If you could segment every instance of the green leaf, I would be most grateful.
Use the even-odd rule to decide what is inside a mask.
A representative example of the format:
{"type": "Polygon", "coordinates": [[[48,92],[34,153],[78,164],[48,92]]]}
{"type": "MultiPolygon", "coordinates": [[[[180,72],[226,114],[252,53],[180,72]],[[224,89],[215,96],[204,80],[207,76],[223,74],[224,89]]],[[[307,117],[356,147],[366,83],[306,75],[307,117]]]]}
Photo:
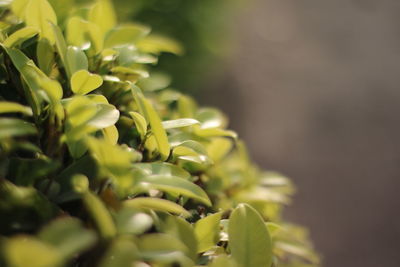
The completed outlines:
{"type": "Polygon", "coordinates": [[[189,173],[180,167],[170,163],[162,162],[152,162],[150,163],[137,163],[133,165],[133,168],[137,169],[141,171],[145,174],[148,175],[158,175],[171,176],[175,176],[183,178],[189,180],[191,177],[190,173],[189,173]]]}
{"type": "Polygon", "coordinates": [[[133,262],[138,258],[138,250],[136,246],[130,236],[128,237],[121,236],[113,240],[110,247],[107,251],[100,264],[100,267],[133,266],[133,262]]]}
{"type": "Polygon", "coordinates": [[[195,134],[201,137],[207,137],[205,138],[212,137],[229,137],[235,139],[237,139],[237,133],[233,131],[216,128],[202,129],[201,128],[195,130],[195,134]]]}
{"type": "Polygon", "coordinates": [[[71,88],[74,93],[84,95],[96,89],[102,85],[103,81],[103,80],[100,75],[90,73],[86,70],[83,69],[76,72],[72,75],[71,80],[71,88]]]}
{"type": "Polygon", "coordinates": [[[128,148],[124,149],[123,147],[116,145],[111,144],[105,140],[101,140],[94,138],[88,138],[86,141],[90,151],[93,156],[96,160],[98,164],[101,175],[98,176],[103,177],[110,177],[117,187],[117,191],[121,192],[126,190],[129,191],[133,185],[134,181],[132,174],[132,162],[133,162],[139,159],[140,155],[133,150],[128,148]]]}
{"type": "Polygon", "coordinates": [[[37,116],[41,113],[40,107],[41,99],[38,93],[41,89],[39,82],[41,78],[45,77],[41,70],[37,68],[32,60],[27,57],[20,50],[12,48],[5,48],[6,52],[10,57],[15,67],[17,68],[26,84],[28,85],[28,89],[24,87],[26,97],[32,109],[34,115],[37,116]]]}
{"type": "Polygon", "coordinates": [[[87,123],[87,125],[100,129],[106,128],[112,126],[118,121],[120,112],[113,105],[107,104],[102,104],[102,103],[96,105],[97,109],[95,116],[90,119],[87,123]]]}
{"type": "Polygon", "coordinates": [[[110,0],[97,0],[95,4],[91,9],[88,16],[90,22],[92,22],[99,26],[102,32],[105,33],[107,32],[115,26],[117,22],[117,20],[112,3],[110,0]]]}
{"type": "Polygon", "coordinates": [[[135,198],[128,200],[124,201],[124,206],[131,207],[149,209],[159,211],[169,212],[187,217],[191,216],[191,214],[181,206],[173,202],[164,199],[147,197],[137,197],[139,198],[135,198]]]}
{"type": "Polygon", "coordinates": [[[147,132],[147,124],[146,119],[139,113],[135,112],[131,111],[133,112],[129,112],[129,114],[132,118],[133,119],[138,132],[139,133],[142,140],[143,140],[147,132]]]}
{"type": "Polygon", "coordinates": [[[81,18],[77,16],[72,16],[67,22],[66,39],[70,45],[78,47],[83,50],[88,49],[90,46],[90,42],[87,38],[87,36],[85,36],[87,32],[87,22],[85,21],[81,18]]]}
{"type": "Polygon", "coordinates": [[[229,220],[229,228],[228,232],[229,236],[229,247],[230,247],[233,259],[235,260],[239,267],[255,266],[266,267],[270,267],[272,263],[272,244],[271,239],[264,221],[254,208],[246,204],[239,204],[237,208],[232,213],[229,220]]]}
{"type": "Polygon", "coordinates": [[[119,133],[117,127],[114,125],[112,125],[107,127],[103,129],[102,128],[102,133],[104,137],[104,139],[108,141],[111,144],[115,145],[118,143],[119,133]]]}
{"type": "Polygon", "coordinates": [[[208,206],[211,206],[211,202],[207,194],[203,190],[202,188],[191,182],[183,178],[174,176],[152,175],[154,176],[149,176],[142,178],[139,182],[139,186],[145,189],[156,189],[168,193],[182,195],[199,201],[208,206]]]}
{"type": "Polygon", "coordinates": [[[197,252],[199,253],[204,252],[210,249],[217,244],[219,240],[220,226],[220,220],[223,213],[217,213],[208,216],[199,220],[195,224],[194,229],[198,244],[198,248],[197,252]]]}
{"type": "Polygon", "coordinates": [[[20,18],[23,18],[25,14],[26,8],[27,5],[30,0],[13,0],[11,4],[11,9],[15,15],[16,15],[20,18]]]}
{"type": "Polygon", "coordinates": [[[3,113],[12,113],[16,112],[26,114],[24,115],[32,116],[32,109],[29,107],[24,106],[18,103],[4,101],[0,101],[0,114],[3,113]]]}
{"type": "Polygon", "coordinates": [[[88,68],[88,60],[85,53],[80,49],[80,48],[71,46],[67,48],[66,57],[67,66],[69,69],[69,73],[73,74],[72,75],[76,72],[80,70],[87,70],[88,68]]]}
{"type": "Polygon", "coordinates": [[[37,133],[37,130],[34,125],[25,121],[18,119],[5,118],[1,118],[0,121],[0,139],[28,135],[32,135],[37,133]]]}
{"type": "Polygon", "coordinates": [[[58,53],[61,59],[63,65],[66,70],[68,78],[69,77],[71,77],[71,73],[69,73],[69,69],[67,67],[66,62],[66,58],[67,46],[63,35],[60,28],[56,25],[52,23],[50,23],[51,27],[52,30],[55,38],[55,42],[58,53]]]}
{"type": "Polygon", "coordinates": [[[162,123],[163,126],[165,130],[169,129],[180,128],[194,125],[199,124],[200,124],[200,122],[194,119],[188,118],[184,118],[180,119],[164,121],[162,123]]]}
{"type": "Polygon", "coordinates": [[[40,37],[48,39],[51,44],[55,44],[55,38],[53,30],[50,22],[56,25],[57,23],[57,18],[55,13],[52,7],[47,0],[30,0],[27,4],[26,8],[25,21],[27,26],[31,26],[37,28],[39,32],[40,37]]]}
{"type": "Polygon", "coordinates": [[[37,28],[33,27],[25,27],[15,32],[8,37],[3,43],[4,46],[9,47],[17,46],[21,44],[25,41],[31,38],[37,34],[38,34],[38,32],[37,28]]]}
{"type": "Polygon", "coordinates": [[[38,63],[39,68],[47,75],[50,75],[53,69],[55,61],[54,49],[47,39],[40,39],[37,44],[37,48],[36,52],[38,63]]]}
{"type": "Polygon", "coordinates": [[[60,254],[57,249],[49,245],[34,238],[27,236],[19,236],[10,239],[5,243],[4,247],[4,251],[5,257],[9,265],[15,267],[24,267],[28,266],[33,267],[37,267],[60,266],[62,262],[62,258],[60,254]]]}
{"type": "Polygon", "coordinates": [[[68,259],[73,257],[89,248],[96,242],[96,236],[94,232],[84,229],[81,222],[75,218],[67,217],[58,219],[45,226],[38,236],[42,240],[56,248],[60,254],[63,258],[68,259]]]}
{"type": "Polygon", "coordinates": [[[116,235],[117,231],[113,220],[109,212],[102,201],[94,194],[92,192],[88,191],[83,194],[82,198],[85,206],[97,228],[100,233],[101,237],[105,239],[110,239],[116,235]]]}
{"type": "Polygon", "coordinates": [[[147,35],[150,31],[150,28],[146,26],[137,24],[130,23],[132,24],[122,25],[112,29],[107,35],[105,41],[105,48],[110,48],[115,46],[119,46],[127,44],[131,45],[135,43],[138,39],[142,38],[147,35]]]}
{"type": "Polygon", "coordinates": [[[138,48],[144,52],[149,53],[158,54],[162,52],[167,52],[175,54],[180,55],[183,53],[183,49],[181,45],[179,43],[172,39],[159,35],[150,35],[140,40],[139,40],[137,44],[138,48]]]}
{"type": "Polygon", "coordinates": [[[212,262],[209,266],[210,267],[235,267],[237,266],[233,259],[227,256],[222,254],[214,258],[212,262]]]}
{"type": "Polygon", "coordinates": [[[161,160],[166,160],[170,153],[170,148],[167,136],[165,131],[162,125],[160,118],[152,106],[145,97],[144,97],[139,88],[132,86],[132,92],[135,100],[139,106],[141,112],[149,123],[153,135],[154,135],[161,158],[161,160]]]}
{"type": "Polygon", "coordinates": [[[201,129],[219,128],[223,128],[227,126],[227,119],[225,115],[223,114],[218,110],[214,108],[201,108],[197,113],[195,117],[201,124],[201,129]]]}
{"type": "Polygon", "coordinates": [[[168,216],[163,227],[163,231],[168,234],[172,235],[186,245],[188,249],[188,253],[187,254],[194,262],[197,258],[197,242],[195,234],[192,225],[184,219],[174,216],[168,216]]]}
{"type": "Polygon", "coordinates": [[[138,245],[140,254],[144,260],[148,260],[165,263],[179,262],[181,266],[185,267],[188,266],[193,266],[193,262],[188,258],[184,255],[187,253],[187,248],[181,241],[170,235],[158,233],[154,234],[147,234],[140,238],[138,245]]]}
{"type": "MultiPolygon", "coordinates": [[[[117,229],[119,234],[130,234],[137,235],[142,234],[148,230],[153,224],[153,218],[149,215],[143,212],[138,212],[138,209],[132,209],[130,206],[132,205],[124,205],[124,208],[118,211],[116,218],[117,229]]],[[[136,208],[134,204],[131,206],[136,208]]]]}

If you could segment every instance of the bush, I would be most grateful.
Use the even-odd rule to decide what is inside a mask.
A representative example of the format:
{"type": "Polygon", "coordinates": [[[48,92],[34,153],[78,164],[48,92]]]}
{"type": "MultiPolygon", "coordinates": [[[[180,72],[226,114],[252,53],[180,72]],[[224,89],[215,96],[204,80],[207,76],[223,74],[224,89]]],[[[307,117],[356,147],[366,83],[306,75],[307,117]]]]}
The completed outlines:
{"type": "Polygon", "coordinates": [[[2,2],[1,12],[0,151],[0,266],[195,266],[318,266],[318,257],[313,252],[304,229],[281,220],[281,210],[288,201],[294,189],[288,179],[276,173],[261,171],[248,158],[245,146],[232,131],[226,129],[228,119],[215,108],[198,107],[192,98],[168,88],[168,77],[149,74],[147,65],[155,63],[160,52],[179,53],[181,48],[171,40],[150,34],[149,27],[132,23],[116,25],[116,18],[110,0],[99,0],[87,6],[67,6],[71,1],[15,0],[2,2]]]}
{"type": "Polygon", "coordinates": [[[205,86],[209,86],[209,79],[216,76],[221,73],[224,61],[228,58],[231,53],[233,48],[230,31],[236,13],[250,2],[246,0],[171,0],[167,1],[151,0],[137,0],[133,1],[125,0],[116,0],[115,2],[119,15],[132,19],[137,20],[151,26],[155,32],[172,37],[184,45],[184,57],[177,57],[167,53],[160,55],[160,62],[153,68],[157,71],[167,72],[172,78],[171,86],[187,91],[198,94],[200,89],[205,86]]]}

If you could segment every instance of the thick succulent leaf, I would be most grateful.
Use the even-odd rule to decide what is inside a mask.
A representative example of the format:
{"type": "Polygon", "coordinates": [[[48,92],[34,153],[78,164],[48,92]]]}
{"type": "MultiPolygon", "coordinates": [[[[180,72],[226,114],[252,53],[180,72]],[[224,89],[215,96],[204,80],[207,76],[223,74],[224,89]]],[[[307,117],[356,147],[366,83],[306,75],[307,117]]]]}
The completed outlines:
{"type": "Polygon", "coordinates": [[[25,14],[25,21],[27,26],[31,26],[37,28],[39,32],[40,37],[48,39],[51,44],[55,44],[55,38],[54,33],[52,27],[50,23],[57,24],[57,18],[55,13],[52,7],[47,0],[30,0],[27,4],[25,14]]]}
{"type": "Polygon", "coordinates": [[[38,31],[36,27],[25,27],[15,32],[8,37],[3,43],[3,45],[7,47],[11,47],[20,45],[20,44],[38,34],[38,31]]]}
{"type": "Polygon", "coordinates": [[[148,176],[141,179],[140,180],[138,185],[145,189],[155,189],[163,191],[167,193],[175,194],[185,196],[199,201],[208,206],[211,206],[211,202],[207,194],[203,190],[202,188],[191,182],[186,180],[186,179],[174,176],[155,175],[151,176],[148,176]]]}
{"type": "Polygon", "coordinates": [[[204,252],[210,249],[217,244],[219,240],[220,226],[220,220],[223,213],[217,213],[210,215],[199,220],[195,223],[194,229],[198,244],[198,248],[197,252],[199,253],[204,252]]]}
{"type": "Polygon", "coordinates": [[[139,198],[135,198],[128,200],[124,201],[124,206],[145,209],[152,209],[150,210],[169,212],[174,214],[183,215],[184,217],[188,217],[192,215],[191,214],[181,206],[175,203],[168,200],[158,198],[144,197],[137,197],[139,198]]]}
{"type": "Polygon", "coordinates": [[[234,259],[239,267],[255,266],[266,267],[270,267],[272,263],[272,242],[268,231],[264,221],[255,209],[246,204],[239,204],[237,208],[232,213],[229,220],[229,228],[228,232],[229,236],[229,247],[231,251],[233,259],[234,259]]]}

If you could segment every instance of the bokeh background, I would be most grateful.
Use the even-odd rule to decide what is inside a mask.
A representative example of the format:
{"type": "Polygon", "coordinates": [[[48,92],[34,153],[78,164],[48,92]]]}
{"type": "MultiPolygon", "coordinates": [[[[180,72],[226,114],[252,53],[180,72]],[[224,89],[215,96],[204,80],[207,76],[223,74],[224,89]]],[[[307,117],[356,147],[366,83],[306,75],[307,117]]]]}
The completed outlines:
{"type": "Polygon", "coordinates": [[[400,267],[400,140],[400,126],[399,122],[400,100],[400,2],[396,0],[338,0],[332,1],[310,0],[223,0],[159,1],[167,4],[161,7],[154,0],[139,1],[136,11],[127,15],[152,24],[155,31],[164,32],[187,44],[185,57],[160,62],[161,66],[174,74],[176,86],[196,96],[203,105],[218,106],[231,117],[231,126],[248,144],[254,160],[264,168],[280,171],[293,179],[298,189],[293,205],[286,212],[287,217],[310,228],[312,239],[322,255],[325,267],[400,267]],[[165,66],[166,61],[174,63],[165,66]]]}

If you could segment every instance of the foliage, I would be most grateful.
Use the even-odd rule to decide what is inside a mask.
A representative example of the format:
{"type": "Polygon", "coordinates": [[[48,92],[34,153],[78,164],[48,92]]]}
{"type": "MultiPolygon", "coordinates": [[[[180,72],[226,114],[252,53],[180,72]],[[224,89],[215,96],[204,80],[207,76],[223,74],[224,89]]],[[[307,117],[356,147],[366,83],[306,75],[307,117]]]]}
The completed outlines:
{"type": "Polygon", "coordinates": [[[223,61],[228,58],[234,48],[231,35],[230,30],[234,24],[235,15],[246,6],[252,0],[171,0],[167,1],[151,0],[137,0],[133,1],[125,0],[115,0],[116,7],[120,16],[139,21],[151,26],[156,33],[172,37],[177,40],[184,46],[183,57],[176,57],[170,54],[161,54],[159,64],[153,67],[157,71],[167,73],[172,76],[171,85],[179,89],[196,93],[204,87],[211,78],[217,76],[221,71],[223,61]]]}
{"type": "Polygon", "coordinates": [[[249,159],[244,145],[232,131],[226,129],[228,119],[215,108],[198,107],[192,98],[168,88],[165,76],[149,75],[148,65],[155,63],[160,52],[179,52],[174,41],[151,35],[148,27],[131,23],[118,25],[110,0],[99,0],[84,6],[71,5],[71,1],[15,0],[1,2],[0,41],[0,73],[0,266],[30,266],[213,266],[318,266],[318,258],[313,252],[303,229],[289,224],[281,219],[282,206],[288,203],[294,188],[288,179],[276,173],[260,171],[249,159]]]}

